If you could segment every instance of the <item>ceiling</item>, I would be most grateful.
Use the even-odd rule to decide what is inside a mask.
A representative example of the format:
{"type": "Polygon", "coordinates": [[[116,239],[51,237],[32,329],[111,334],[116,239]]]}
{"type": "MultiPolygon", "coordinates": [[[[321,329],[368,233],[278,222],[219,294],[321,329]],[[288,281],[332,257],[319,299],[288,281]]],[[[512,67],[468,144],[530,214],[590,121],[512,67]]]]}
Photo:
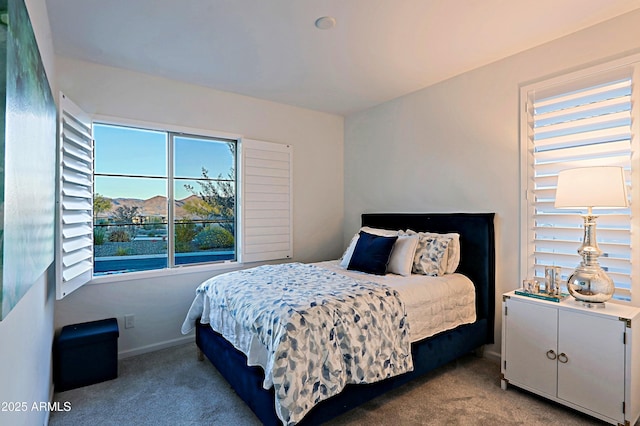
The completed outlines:
{"type": "Polygon", "coordinates": [[[640,8],[640,0],[47,0],[55,52],[59,55],[160,76],[225,91],[342,115],[359,111],[633,10],[640,8]],[[314,25],[315,19],[326,15],[334,17],[337,23],[333,29],[319,30],[314,25]]]}

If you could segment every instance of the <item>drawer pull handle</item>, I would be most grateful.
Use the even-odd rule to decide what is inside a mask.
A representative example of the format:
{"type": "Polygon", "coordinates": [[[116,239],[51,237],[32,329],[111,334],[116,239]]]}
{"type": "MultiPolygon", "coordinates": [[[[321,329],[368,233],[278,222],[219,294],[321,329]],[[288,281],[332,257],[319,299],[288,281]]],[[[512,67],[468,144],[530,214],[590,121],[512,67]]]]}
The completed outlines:
{"type": "Polygon", "coordinates": [[[568,362],[568,358],[566,354],[564,353],[560,353],[562,354],[558,355],[558,361],[562,363],[566,363],[568,362]]]}
{"type": "Polygon", "coordinates": [[[555,360],[557,357],[557,356],[553,350],[548,350],[546,354],[547,358],[551,360],[555,360]]]}

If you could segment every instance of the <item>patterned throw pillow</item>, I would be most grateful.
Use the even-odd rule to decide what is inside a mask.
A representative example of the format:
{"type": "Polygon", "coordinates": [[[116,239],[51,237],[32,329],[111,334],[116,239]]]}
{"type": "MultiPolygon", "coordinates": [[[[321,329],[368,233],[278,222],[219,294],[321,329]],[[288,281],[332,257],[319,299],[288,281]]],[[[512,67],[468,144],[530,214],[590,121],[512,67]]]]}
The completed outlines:
{"type": "Polygon", "coordinates": [[[443,237],[419,235],[419,241],[414,258],[413,269],[413,273],[422,274],[430,276],[442,276],[446,271],[446,261],[444,261],[448,248],[449,243],[451,239],[443,237]]]}
{"type": "MultiPolygon", "coordinates": [[[[436,233],[426,232],[424,233],[419,233],[425,236],[433,236],[445,238],[450,238],[450,241],[448,245],[448,249],[445,255],[443,260],[447,264],[445,274],[454,273],[459,265],[460,259],[460,235],[457,233],[448,233],[442,234],[436,233]]],[[[410,230],[406,231],[409,233],[410,230]]]]}

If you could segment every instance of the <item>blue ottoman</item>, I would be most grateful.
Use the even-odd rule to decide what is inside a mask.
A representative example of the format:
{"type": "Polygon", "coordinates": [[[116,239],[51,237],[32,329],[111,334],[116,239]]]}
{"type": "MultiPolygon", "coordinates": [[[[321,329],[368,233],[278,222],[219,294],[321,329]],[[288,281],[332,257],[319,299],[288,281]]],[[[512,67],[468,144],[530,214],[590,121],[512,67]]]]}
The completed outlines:
{"type": "Polygon", "coordinates": [[[116,318],[108,319],[66,326],[63,327],[54,345],[54,379],[56,392],[60,392],[117,378],[117,340],[120,335],[116,318]]]}

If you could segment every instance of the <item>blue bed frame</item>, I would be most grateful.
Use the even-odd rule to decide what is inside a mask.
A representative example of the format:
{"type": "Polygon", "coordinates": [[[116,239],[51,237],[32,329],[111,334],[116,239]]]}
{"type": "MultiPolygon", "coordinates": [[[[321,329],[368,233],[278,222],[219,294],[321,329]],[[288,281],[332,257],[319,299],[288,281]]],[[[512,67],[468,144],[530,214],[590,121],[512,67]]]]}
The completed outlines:
{"type": "MultiPolygon", "coordinates": [[[[362,215],[362,225],[386,229],[408,229],[443,233],[456,232],[460,234],[461,258],[457,271],[469,277],[476,285],[476,321],[436,335],[412,344],[414,371],[376,383],[363,385],[348,385],[341,393],[322,402],[312,409],[299,424],[320,424],[409,381],[488,344],[494,343],[495,287],[495,258],[494,213],[443,213],[429,214],[407,213],[377,213],[362,215]]],[[[216,367],[240,397],[246,402],[263,424],[268,425],[282,424],[275,414],[273,388],[266,390],[262,388],[264,373],[261,367],[247,367],[245,355],[238,351],[220,335],[198,321],[196,329],[196,342],[199,349],[216,367]]]]}

